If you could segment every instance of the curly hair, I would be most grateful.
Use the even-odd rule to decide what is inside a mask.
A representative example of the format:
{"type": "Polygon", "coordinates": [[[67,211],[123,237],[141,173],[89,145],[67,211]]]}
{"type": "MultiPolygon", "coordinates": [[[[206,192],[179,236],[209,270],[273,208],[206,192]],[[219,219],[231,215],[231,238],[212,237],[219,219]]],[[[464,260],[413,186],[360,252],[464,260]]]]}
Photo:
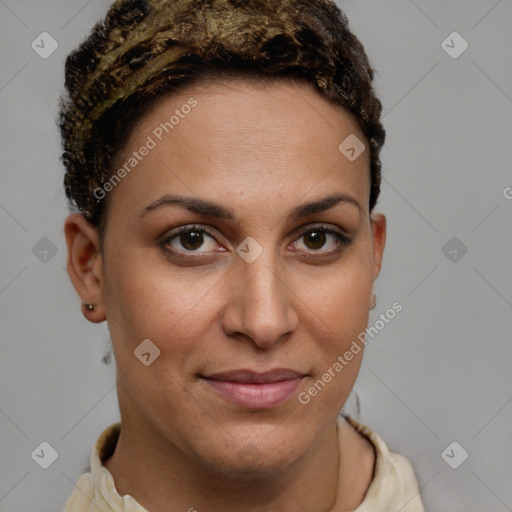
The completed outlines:
{"type": "Polygon", "coordinates": [[[104,19],[96,24],[87,38],[67,58],[65,64],[65,86],[67,94],[61,96],[58,122],[62,140],[62,161],[66,169],[64,180],[65,192],[71,206],[76,207],[102,233],[106,217],[104,200],[97,199],[92,192],[107,181],[112,171],[111,162],[126,141],[134,125],[162,95],[176,91],[203,77],[219,77],[224,73],[268,79],[289,79],[310,83],[332,103],[343,107],[354,115],[370,144],[370,212],[376,203],[380,192],[381,166],[379,154],[385,139],[385,132],[380,122],[382,106],[373,89],[374,74],[362,44],[349,29],[346,15],[330,0],[116,0],[110,7],[104,19]]]}

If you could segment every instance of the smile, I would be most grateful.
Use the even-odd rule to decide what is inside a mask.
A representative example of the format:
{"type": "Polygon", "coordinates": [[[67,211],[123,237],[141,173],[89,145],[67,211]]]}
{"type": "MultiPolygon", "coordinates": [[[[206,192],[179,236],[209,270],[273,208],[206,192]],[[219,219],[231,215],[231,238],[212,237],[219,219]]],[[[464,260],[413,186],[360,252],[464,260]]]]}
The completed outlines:
{"type": "Polygon", "coordinates": [[[272,408],[282,404],[292,396],[306,375],[300,372],[288,369],[277,369],[263,373],[259,373],[248,370],[238,370],[211,375],[207,377],[203,376],[204,382],[219,395],[230,402],[243,408],[260,409],[272,408]]]}

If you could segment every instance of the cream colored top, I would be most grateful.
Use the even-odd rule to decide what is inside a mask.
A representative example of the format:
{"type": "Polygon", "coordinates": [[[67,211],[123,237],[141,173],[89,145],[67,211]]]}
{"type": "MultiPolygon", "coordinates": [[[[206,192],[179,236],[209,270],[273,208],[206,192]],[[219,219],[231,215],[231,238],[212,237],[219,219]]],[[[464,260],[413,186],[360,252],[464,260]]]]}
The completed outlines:
{"type": "MultiPolygon", "coordinates": [[[[425,512],[420,495],[417,480],[411,463],[404,456],[390,451],[381,437],[367,426],[347,416],[347,421],[373,444],[376,454],[374,476],[362,502],[353,512],[425,512]]],[[[81,475],[72,494],[66,504],[63,512],[126,512],[149,512],[130,495],[119,496],[112,475],[102,462],[108,458],[113,452],[120,433],[121,423],[119,422],[111,425],[102,432],[93,448],[90,460],[90,471],[81,475]]],[[[340,415],[338,422],[345,421],[340,415]]]]}

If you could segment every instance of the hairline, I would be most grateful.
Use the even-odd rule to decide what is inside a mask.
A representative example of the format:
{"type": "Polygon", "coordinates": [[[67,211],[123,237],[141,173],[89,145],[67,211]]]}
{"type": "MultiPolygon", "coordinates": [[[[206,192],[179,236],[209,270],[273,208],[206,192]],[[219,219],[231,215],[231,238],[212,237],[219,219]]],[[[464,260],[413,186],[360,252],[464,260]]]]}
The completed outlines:
{"type": "MultiPolygon", "coordinates": [[[[107,179],[113,174],[121,154],[125,151],[134,130],[165,100],[183,93],[192,87],[199,85],[204,85],[209,88],[214,88],[218,86],[245,85],[258,85],[262,87],[267,84],[285,83],[291,85],[305,86],[315,91],[318,95],[332,106],[349,115],[361,131],[364,137],[367,138],[359,120],[348,108],[328,98],[313,81],[305,76],[299,75],[274,74],[263,71],[257,68],[253,69],[249,68],[219,67],[207,65],[195,75],[186,79],[181,83],[167,90],[163,90],[152,98],[147,101],[142,112],[129,127],[123,142],[116,150],[109,163],[109,171],[107,179]]],[[[109,206],[112,190],[104,200],[97,229],[100,248],[100,252],[103,253],[109,214],[109,206]]],[[[368,170],[368,175],[370,182],[370,199],[372,183],[371,158],[368,170]]]]}

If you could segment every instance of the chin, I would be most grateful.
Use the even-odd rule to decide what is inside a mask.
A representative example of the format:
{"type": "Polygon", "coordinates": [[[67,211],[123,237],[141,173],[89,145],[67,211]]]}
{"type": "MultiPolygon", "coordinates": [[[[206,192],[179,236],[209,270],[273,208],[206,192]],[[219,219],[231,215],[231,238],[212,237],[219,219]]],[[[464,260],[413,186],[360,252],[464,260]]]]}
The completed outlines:
{"type": "Polygon", "coordinates": [[[214,470],[241,476],[248,475],[255,476],[259,474],[263,476],[288,469],[296,463],[314,446],[314,434],[305,432],[298,424],[292,425],[254,425],[230,429],[226,428],[224,436],[220,439],[217,432],[212,432],[212,439],[207,436],[203,437],[201,446],[196,446],[196,452],[200,459],[214,470]]]}

